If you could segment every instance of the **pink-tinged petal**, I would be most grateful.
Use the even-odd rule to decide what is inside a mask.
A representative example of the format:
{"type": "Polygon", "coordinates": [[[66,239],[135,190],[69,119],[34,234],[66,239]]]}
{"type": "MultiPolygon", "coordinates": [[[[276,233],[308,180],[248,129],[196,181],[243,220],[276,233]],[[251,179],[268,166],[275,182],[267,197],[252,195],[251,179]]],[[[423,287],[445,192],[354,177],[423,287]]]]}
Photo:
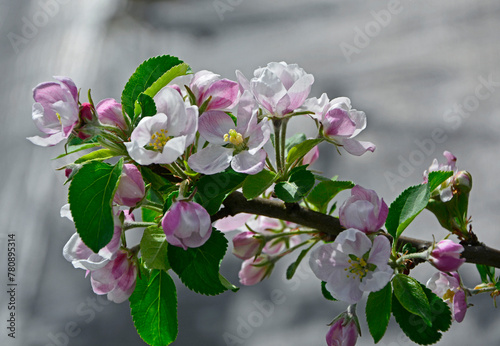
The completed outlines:
{"type": "Polygon", "coordinates": [[[350,203],[348,199],[339,213],[339,218],[340,222],[344,227],[349,228],[354,228],[364,232],[371,230],[370,224],[372,220],[370,217],[373,213],[374,205],[368,201],[364,200],[357,200],[350,203]]]}
{"type": "Polygon", "coordinates": [[[265,160],[267,155],[265,151],[261,149],[254,155],[250,154],[248,151],[244,151],[234,156],[231,162],[231,166],[236,172],[250,174],[255,174],[261,172],[265,165],[265,160]]]}
{"type": "Polygon", "coordinates": [[[65,135],[61,132],[43,138],[38,136],[28,137],[27,138],[29,141],[36,145],[44,147],[51,146],[55,145],[66,139],[65,135]]]}
{"type": "Polygon", "coordinates": [[[140,172],[136,166],[132,164],[124,164],[119,184],[115,193],[114,200],[117,204],[126,206],[133,207],[142,200],[145,194],[145,185],[144,181],[140,172]]]}
{"type": "Polygon", "coordinates": [[[455,320],[459,323],[462,322],[465,316],[467,308],[466,296],[464,291],[462,290],[458,290],[455,294],[453,300],[453,312],[455,320]]]}
{"type": "MultiPolygon", "coordinates": [[[[310,255],[309,264],[311,268],[314,273],[319,279],[323,281],[327,281],[331,273],[333,257],[336,255],[333,243],[328,243],[330,244],[325,244],[313,250],[310,255]]],[[[344,267],[348,267],[347,261],[344,267]]]]}
{"type": "Polygon", "coordinates": [[[269,141],[272,130],[271,122],[269,118],[264,118],[260,123],[256,124],[253,128],[249,128],[243,137],[249,139],[247,144],[249,153],[254,155],[258,151],[269,141]]]}
{"type": "Polygon", "coordinates": [[[288,88],[288,94],[290,98],[290,105],[291,111],[293,111],[302,105],[310,93],[311,87],[314,82],[314,78],[311,74],[307,74],[296,80],[291,88],[288,88]]]}
{"type": "Polygon", "coordinates": [[[354,320],[345,319],[343,317],[336,320],[334,324],[330,328],[326,336],[327,346],[355,346],[357,340],[358,334],[358,329],[354,320]]]}
{"type": "Polygon", "coordinates": [[[232,240],[233,244],[233,248],[232,253],[237,257],[244,260],[248,259],[255,256],[257,254],[261,244],[260,240],[254,237],[254,233],[249,231],[245,231],[238,234],[232,240]]]}
{"type": "Polygon", "coordinates": [[[99,269],[105,266],[109,261],[109,259],[104,258],[96,254],[85,245],[77,233],[75,233],[69,240],[65,245],[63,249],[63,256],[67,261],[71,262],[74,268],[80,269],[91,270],[91,271],[99,269]]]}
{"type": "Polygon", "coordinates": [[[326,289],[331,293],[333,297],[339,300],[346,302],[350,304],[354,304],[360,301],[364,293],[359,287],[360,283],[359,279],[353,276],[347,277],[346,272],[343,268],[339,268],[335,267],[326,281],[326,289]]]}
{"type": "Polygon", "coordinates": [[[253,78],[250,82],[250,87],[253,94],[257,101],[267,110],[272,114],[276,113],[275,112],[275,108],[279,100],[280,100],[286,95],[287,91],[281,82],[272,71],[266,69],[261,75],[258,79],[253,78]]]}
{"type": "Polygon", "coordinates": [[[372,243],[370,239],[362,232],[353,228],[349,228],[338,235],[334,243],[337,245],[337,249],[346,255],[353,254],[357,256],[357,257],[361,257],[371,249],[372,243]]]}
{"type": "Polygon", "coordinates": [[[325,111],[325,107],[329,105],[329,100],[327,94],[323,93],[319,99],[315,97],[307,99],[304,102],[300,108],[299,111],[309,111],[315,113],[310,115],[313,118],[321,122],[323,114],[325,111]]]}
{"type": "Polygon", "coordinates": [[[236,126],[230,116],[225,113],[221,111],[208,111],[201,116],[199,120],[198,130],[200,134],[204,139],[213,144],[223,145],[226,144],[224,137],[231,129],[235,129],[236,126]]]}
{"type": "Polygon", "coordinates": [[[188,160],[189,167],[195,171],[200,173],[209,175],[218,173],[224,171],[230,164],[232,158],[233,149],[227,148],[217,145],[210,145],[195,154],[190,156],[188,160]]]}
{"type": "Polygon", "coordinates": [[[154,163],[163,164],[169,164],[173,162],[183,154],[187,146],[188,146],[187,141],[187,136],[178,136],[180,137],[175,137],[169,140],[165,145],[162,152],[158,152],[158,156],[154,163]]]}
{"type": "Polygon", "coordinates": [[[246,285],[254,285],[258,283],[263,280],[269,270],[268,266],[255,266],[255,265],[264,263],[269,260],[269,256],[265,255],[259,255],[256,260],[252,258],[245,260],[242,264],[241,269],[238,274],[241,284],[246,285]]]}
{"type": "Polygon", "coordinates": [[[391,279],[394,273],[394,271],[389,265],[385,264],[385,265],[378,267],[376,271],[369,272],[365,278],[362,281],[359,287],[362,291],[369,292],[374,292],[384,288],[391,279]]]}
{"type": "Polygon", "coordinates": [[[374,264],[378,266],[383,266],[388,264],[388,259],[390,255],[391,249],[391,245],[388,239],[384,236],[381,235],[376,237],[373,241],[372,249],[370,250],[370,254],[368,259],[368,263],[374,264]]]}
{"type": "Polygon", "coordinates": [[[356,123],[356,129],[352,135],[353,137],[357,135],[363,130],[366,128],[367,121],[366,120],[366,115],[363,111],[351,110],[350,109],[349,114],[350,118],[356,123]]]}
{"type": "Polygon", "coordinates": [[[326,136],[330,137],[334,137],[338,136],[343,137],[351,137],[356,129],[356,123],[349,118],[348,111],[344,109],[339,107],[330,109],[323,117],[324,132],[326,136]]]}
{"type": "Polygon", "coordinates": [[[243,73],[238,70],[236,70],[236,76],[239,84],[240,90],[241,94],[242,93],[246,90],[250,90],[250,83],[248,79],[243,75],[243,73]]]}
{"type": "Polygon", "coordinates": [[[122,110],[122,105],[115,100],[111,98],[107,98],[102,100],[97,104],[96,109],[99,121],[103,124],[119,127],[120,129],[125,130],[127,126],[122,110]]]}
{"type": "Polygon", "coordinates": [[[238,101],[239,91],[239,86],[237,82],[231,81],[227,79],[223,79],[213,83],[206,91],[204,96],[206,100],[209,97],[213,97],[212,98],[207,107],[206,110],[216,110],[231,109],[236,105],[238,101]]]}
{"type": "Polygon", "coordinates": [[[319,150],[318,146],[316,146],[308,152],[303,158],[302,163],[304,165],[310,165],[314,163],[319,157],[319,150]]]}
{"type": "Polygon", "coordinates": [[[230,216],[223,218],[219,220],[214,223],[214,227],[218,229],[219,231],[223,232],[227,232],[240,229],[245,226],[245,224],[252,216],[251,214],[243,213],[239,213],[234,216],[230,216]]]}
{"type": "Polygon", "coordinates": [[[255,99],[249,90],[245,90],[241,96],[239,100],[237,112],[236,116],[237,118],[237,126],[236,130],[240,133],[246,137],[249,135],[249,128],[253,128],[257,124],[256,109],[256,103],[255,99]]]}
{"type": "Polygon", "coordinates": [[[127,273],[119,280],[115,289],[109,292],[107,296],[108,300],[112,301],[116,303],[121,303],[125,301],[130,297],[133,292],[135,288],[136,283],[137,269],[134,265],[130,265],[127,273]]]}
{"type": "Polygon", "coordinates": [[[342,143],[343,146],[345,150],[351,154],[356,156],[360,156],[364,154],[364,153],[368,151],[373,152],[376,148],[376,147],[373,143],[369,142],[362,141],[358,141],[354,139],[344,139],[342,143]]]}
{"type": "Polygon", "coordinates": [[[75,102],[78,102],[78,90],[75,84],[71,78],[62,76],[53,76],[53,78],[61,82],[70,92],[75,102]]]}

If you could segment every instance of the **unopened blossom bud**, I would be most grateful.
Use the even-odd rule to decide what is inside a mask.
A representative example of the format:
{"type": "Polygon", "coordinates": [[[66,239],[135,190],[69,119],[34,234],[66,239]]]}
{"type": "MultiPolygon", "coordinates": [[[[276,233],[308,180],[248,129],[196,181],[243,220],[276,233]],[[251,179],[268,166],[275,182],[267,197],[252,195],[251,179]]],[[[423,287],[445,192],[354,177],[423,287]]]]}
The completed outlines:
{"type": "Polygon", "coordinates": [[[319,151],[318,146],[316,146],[308,152],[303,158],[302,163],[304,165],[308,164],[310,165],[312,164],[318,159],[319,155],[319,151]]]}
{"type": "Polygon", "coordinates": [[[453,177],[453,187],[457,192],[462,193],[469,193],[472,187],[472,177],[470,173],[466,171],[458,171],[453,177]]]}
{"type": "Polygon", "coordinates": [[[127,125],[123,115],[121,103],[120,105],[115,99],[109,98],[101,101],[97,104],[96,109],[97,114],[99,121],[103,124],[108,125],[115,126],[123,130],[127,129],[127,125]]]}
{"type": "Polygon", "coordinates": [[[328,346],[353,346],[356,344],[359,333],[359,330],[356,322],[355,317],[349,317],[348,313],[346,312],[337,317],[331,325],[330,329],[326,335],[326,341],[328,346]]]}
{"type": "Polygon", "coordinates": [[[455,243],[448,239],[439,241],[434,248],[430,253],[429,261],[439,270],[444,272],[448,272],[455,271],[465,262],[465,258],[460,258],[460,254],[464,249],[462,245],[455,243]]]}
{"type": "Polygon", "coordinates": [[[178,201],[173,203],[169,210],[165,214],[162,220],[162,226],[168,243],[175,246],[181,247],[185,250],[202,246],[210,237],[212,230],[210,215],[202,206],[195,202],[183,201],[178,201]]]}
{"type": "Polygon", "coordinates": [[[91,284],[94,292],[99,295],[106,294],[108,299],[116,303],[121,303],[128,299],[133,292],[135,288],[137,273],[137,268],[135,263],[127,251],[123,250],[119,250],[115,258],[109,262],[102,268],[91,272],[91,284]]]}
{"type": "Polygon", "coordinates": [[[114,197],[114,202],[120,205],[131,207],[135,206],[144,198],[145,192],[145,185],[144,181],[140,172],[136,166],[132,164],[124,164],[119,184],[114,197]]]}
{"type": "Polygon", "coordinates": [[[262,254],[255,259],[251,258],[244,261],[242,265],[241,269],[238,275],[240,280],[240,283],[244,285],[254,285],[262,281],[265,277],[269,275],[274,265],[270,260],[271,257],[265,254],[262,254]]]}
{"type": "Polygon", "coordinates": [[[79,111],[80,123],[80,124],[77,129],[77,134],[80,139],[84,140],[92,136],[92,132],[87,132],[86,129],[85,124],[91,122],[93,119],[93,112],[94,114],[93,106],[89,103],[82,103],[82,104],[79,111]]]}
{"type": "Polygon", "coordinates": [[[254,237],[255,233],[249,231],[245,231],[240,233],[233,238],[233,254],[237,257],[244,260],[254,257],[258,252],[261,245],[261,241],[254,237]]]}
{"type": "Polygon", "coordinates": [[[209,71],[204,70],[196,73],[191,81],[190,88],[196,99],[195,101],[197,106],[200,107],[205,104],[203,111],[214,110],[227,110],[232,108],[237,104],[239,97],[239,86],[236,82],[225,79],[221,79],[220,76],[209,71]]]}
{"type": "Polygon", "coordinates": [[[388,214],[388,206],[381,197],[380,199],[374,190],[365,189],[358,185],[355,185],[351,191],[351,197],[343,203],[339,210],[339,220],[343,227],[350,228],[354,228],[367,233],[377,232],[384,224],[388,214]]]}

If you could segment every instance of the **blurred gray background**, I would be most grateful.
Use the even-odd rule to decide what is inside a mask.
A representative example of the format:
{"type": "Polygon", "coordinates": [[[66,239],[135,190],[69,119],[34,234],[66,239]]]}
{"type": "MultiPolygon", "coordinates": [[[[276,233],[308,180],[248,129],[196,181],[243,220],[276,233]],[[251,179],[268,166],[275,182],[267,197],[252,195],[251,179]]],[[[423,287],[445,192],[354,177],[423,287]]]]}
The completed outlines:
{"type": "MultiPolygon", "coordinates": [[[[327,92],[329,97],[350,96],[354,107],[367,113],[368,126],[359,139],[373,141],[378,149],[361,157],[337,154],[332,148],[322,147],[317,169],[375,190],[389,203],[406,187],[421,182],[423,172],[436,157],[443,161],[442,152],[450,149],[458,158],[458,168],[470,170],[474,178],[470,209],[474,230],[482,241],[500,249],[500,180],[497,172],[500,168],[500,41],[500,4],[496,1],[388,1],[234,0],[134,1],[2,0],[0,6],[0,123],[1,164],[0,169],[0,255],[0,312],[2,345],[143,345],[133,326],[127,302],[119,305],[96,298],[82,270],[76,270],[62,258],[62,248],[74,231],[72,223],[59,217],[59,209],[66,201],[63,172],[54,170],[63,163],[50,160],[63,151],[62,145],[51,148],[35,147],[24,138],[39,134],[31,119],[32,87],[57,75],[70,76],[85,96],[90,87],[95,101],[109,97],[120,98],[121,90],[136,67],[151,55],[172,54],[189,63],[194,71],[208,69],[233,80],[237,68],[249,78],[255,68],[276,60],[297,63],[316,78],[311,97],[327,92]],[[6,337],[6,237],[10,232],[17,235],[17,331],[15,340],[6,337]]],[[[277,266],[273,277],[254,287],[244,287],[236,294],[228,292],[214,298],[193,294],[178,282],[179,334],[175,345],[325,345],[326,324],[347,306],[323,301],[317,281],[305,266],[292,282],[283,279],[286,263],[277,266]],[[258,308],[274,294],[281,294],[286,301],[263,314],[258,308]]],[[[494,309],[492,299],[485,295],[469,300],[474,304],[461,324],[454,324],[439,345],[500,344],[500,311],[494,309]]],[[[446,234],[426,210],[408,231],[409,236],[440,239],[446,234]]],[[[379,345],[411,345],[392,320],[386,335],[379,345]]],[[[236,284],[240,262],[229,253],[223,263],[222,272],[236,284]]],[[[473,286],[479,281],[472,265],[464,265],[462,272],[467,286],[473,286]]],[[[414,272],[424,283],[435,270],[423,265],[414,272]]],[[[359,345],[373,344],[365,322],[359,345]]],[[[293,120],[290,127],[297,129],[312,125],[293,120]]],[[[364,303],[360,303],[357,311],[364,322],[364,303]]]]}

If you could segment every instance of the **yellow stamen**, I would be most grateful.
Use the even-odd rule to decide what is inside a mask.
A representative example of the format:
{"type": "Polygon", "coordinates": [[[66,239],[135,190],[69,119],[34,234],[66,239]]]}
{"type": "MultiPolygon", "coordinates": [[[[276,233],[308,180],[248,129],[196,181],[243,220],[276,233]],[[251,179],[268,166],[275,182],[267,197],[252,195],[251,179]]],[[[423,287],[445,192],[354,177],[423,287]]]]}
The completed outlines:
{"type": "Polygon", "coordinates": [[[446,293],[443,296],[443,300],[444,300],[447,301],[445,300],[453,301],[453,298],[455,294],[455,292],[450,289],[448,289],[446,293]]]}
{"type": "Polygon", "coordinates": [[[151,142],[148,144],[156,150],[162,151],[165,145],[168,141],[171,138],[165,135],[169,132],[162,129],[158,132],[156,132],[151,135],[151,142]]]}
{"type": "Polygon", "coordinates": [[[243,139],[242,135],[235,130],[236,129],[232,129],[228,132],[229,133],[224,135],[224,141],[227,142],[229,141],[231,143],[236,146],[237,146],[243,143],[244,140],[243,139]]]}
{"type": "Polygon", "coordinates": [[[348,262],[351,266],[343,269],[348,272],[347,277],[348,278],[352,277],[353,279],[358,278],[361,282],[361,279],[367,275],[370,270],[367,268],[368,264],[365,259],[361,258],[361,259],[356,257],[354,261],[350,259],[349,258],[348,262]],[[348,275],[350,274],[355,274],[353,275],[348,275]]]}

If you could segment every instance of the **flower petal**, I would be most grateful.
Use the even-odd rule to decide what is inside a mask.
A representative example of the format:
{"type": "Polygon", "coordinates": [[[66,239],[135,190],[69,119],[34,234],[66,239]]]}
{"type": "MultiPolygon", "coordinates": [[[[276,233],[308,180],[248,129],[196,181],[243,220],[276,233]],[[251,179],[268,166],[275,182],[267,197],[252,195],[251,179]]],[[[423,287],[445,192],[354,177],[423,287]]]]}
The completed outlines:
{"type": "Polygon", "coordinates": [[[225,148],[221,146],[217,145],[210,145],[193,155],[188,159],[188,163],[191,168],[195,171],[200,173],[209,175],[221,172],[225,170],[229,165],[231,161],[232,157],[233,149],[225,148]]]}

